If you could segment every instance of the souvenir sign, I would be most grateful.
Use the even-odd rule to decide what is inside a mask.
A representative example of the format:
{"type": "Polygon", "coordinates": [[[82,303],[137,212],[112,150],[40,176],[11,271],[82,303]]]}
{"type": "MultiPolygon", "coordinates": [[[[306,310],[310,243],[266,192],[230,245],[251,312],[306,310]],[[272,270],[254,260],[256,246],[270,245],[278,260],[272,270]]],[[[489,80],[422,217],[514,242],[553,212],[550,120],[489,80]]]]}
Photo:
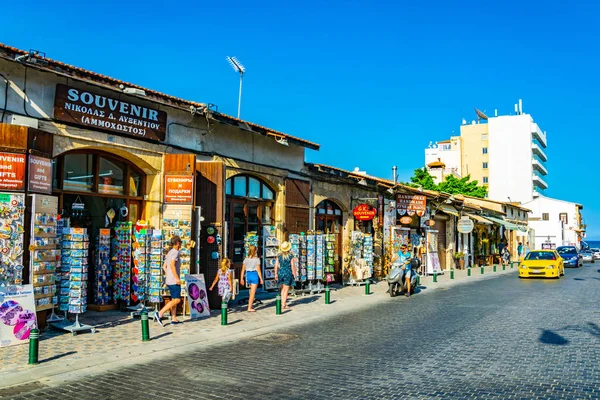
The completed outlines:
{"type": "Polygon", "coordinates": [[[458,222],[457,224],[457,228],[458,232],[463,233],[469,233],[473,231],[474,225],[473,221],[467,216],[463,216],[458,222]]]}
{"type": "Polygon", "coordinates": [[[412,222],[412,218],[408,216],[403,216],[405,217],[400,218],[400,223],[406,225],[411,224],[412,222]]]}
{"type": "Polygon", "coordinates": [[[426,211],[426,198],[424,195],[406,194],[397,194],[396,202],[398,211],[401,215],[405,215],[400,211],[402,210],[406,213],[411,216],[415,214],[420,217],[424,215],[426,211]]]}
{"type": "Polygon", "coordinates": [[[194,175],[165,175],[165,203],[193,204],[194,175]]]}
{"type": "Polygon", "coordinates": [[[24,181],[25,183],[26,156],[23,154],[17,154],[0,152],[0,189],[21,191],[25,189],[24,181]]]}
{"type": "Polygon", "coordinates": [[[49,194],[52,193],[52,160],[46,158],[29,155],[29,162],[28,185],[29,191],[49,194]]]}
{"type": "Polygon", "coordinates": [[[377,214],[377,209],[367,204],[360,204],[354,208],[353,212],[354,218],[360,221],[368,221],[373,219],[377,214]]]}

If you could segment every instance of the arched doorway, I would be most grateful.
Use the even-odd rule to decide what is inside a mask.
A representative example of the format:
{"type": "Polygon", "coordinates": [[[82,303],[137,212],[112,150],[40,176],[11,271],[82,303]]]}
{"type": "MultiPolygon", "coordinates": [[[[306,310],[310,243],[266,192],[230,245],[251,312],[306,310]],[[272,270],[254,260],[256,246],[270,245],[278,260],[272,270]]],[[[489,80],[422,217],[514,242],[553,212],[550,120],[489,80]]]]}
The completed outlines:
{"type": "Polygon", "coordinates": [[[340,206],[335,202],[331,200],[323,200],[315,207],[315,230],[330,234],[335,234],[336,238],[335,253],[335,274],[337,280],[341,280],[342,275],[341,270],[341,266],[343,230],[343,212],[340,206]]]}
{"type": "Polygon", "coordinates": [[[275,191],[261,179],[255,176],[242,174],[234,176],[226,180],[226,195],[225,218],[228,227],[227,256],[231,259],[236,272],[235,277],[239,278],[244,257],[244,239],[248,232],[256,232],[258,236],[259,252],[262,241],[262,227],[266,225],[273,225],[274,216],[275,191]]]}

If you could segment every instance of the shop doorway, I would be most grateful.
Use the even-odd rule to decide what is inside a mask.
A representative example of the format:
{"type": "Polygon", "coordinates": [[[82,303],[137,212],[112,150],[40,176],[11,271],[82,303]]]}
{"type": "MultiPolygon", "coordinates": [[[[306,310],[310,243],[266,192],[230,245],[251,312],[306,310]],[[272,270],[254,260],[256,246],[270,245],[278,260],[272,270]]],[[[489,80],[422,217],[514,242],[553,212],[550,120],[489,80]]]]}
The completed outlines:
{"type": "Polygon", "coordinates": [[[341,264],[342,250],[343,214],[342,209],[334,202],[330,200],[325,200],[316,205],[315,226],[316,230],[325,233],[335,235],[335,262],[334,264],[336,280],[341,281],[342,277],[341,264]]]}

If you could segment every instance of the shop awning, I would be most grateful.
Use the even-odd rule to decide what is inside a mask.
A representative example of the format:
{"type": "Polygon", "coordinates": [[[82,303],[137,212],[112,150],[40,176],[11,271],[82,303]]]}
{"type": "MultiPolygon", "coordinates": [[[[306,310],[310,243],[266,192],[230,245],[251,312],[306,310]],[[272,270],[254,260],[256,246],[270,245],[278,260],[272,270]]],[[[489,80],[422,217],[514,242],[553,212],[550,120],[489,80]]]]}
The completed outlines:
{"type": "Polygon", "coordinates": [[[493,224],[493,222],[485,218],[478,216],[479,215],[469,214],[467,213],[466,215],[475,222],[482,224],[491,225],[493,224]]]}
{"type": "Polygon", "coordinates": [[[445,204],[441,204],[439,208],[442,211],[447,214],[452,215],[458,217],[459,215],[458,211],[452,206],[450,205],[445,204]]]}
{"type": "Polygon", "coordinates": [[[484,217],[494,222],[495,223],[499,224],[510,230],[513,230],[522,231],[518,225],[509,222],[499,218],[488,216],[484,217]]]}

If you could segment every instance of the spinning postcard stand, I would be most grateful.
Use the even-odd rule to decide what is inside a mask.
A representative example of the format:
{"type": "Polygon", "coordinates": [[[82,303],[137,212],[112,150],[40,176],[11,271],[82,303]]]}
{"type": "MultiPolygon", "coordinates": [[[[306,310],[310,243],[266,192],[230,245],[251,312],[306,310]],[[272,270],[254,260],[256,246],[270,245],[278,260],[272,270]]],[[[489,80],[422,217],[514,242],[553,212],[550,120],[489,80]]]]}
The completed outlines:
{"type": "Polygon", "coordinates": [[[158,305],[161,301],[160,291],[162,286],[162,235],[160,230],[151,229],[145,221],[138,221],[134,228],[133,256],[134,260],[134,265],[132,270],[133,282],[133,292],[131,296],[133,301],[140,301],[139,305],[135,307],[129,307],[132,317],[140,316],[142,312],[148,310],[146,302],[154,303],[154,310],[149,313],[150,318],[158,311],[158,305]]]}
{"type": "Polygon", "coordinates": [[[262,265],[263,269],[264,289],[268,291],[273,290],[277,290],[277,281],[275,280],[274,269],[277,255],[279,251],[279,242],[276,237],[276,231],[275,226],[263,226],[263,253],[262,255],[263,261],[262,265]]]}
{"type": "Polygon", "coordinates": [[[111,303],[112,297],[110,282],[112,277],[110,261],[111,229],[99,229],[99,232],[97,242],[97,253],[95,281],[95,296],[94,300],[96,305],[107,305],[111,303]]]}
{"type": "Polygon", "coordinates": [[[318,232],[314,234],[310,231],[306,233],[294,234],[289,234],[289,239],[292,246],[291,252],[297,259],[297,264],[298,270],[296,278],[296,282],[299,289],[293,288],[292,294],[303,293],[308,293],[312,294],[324,291],[326,286],[323,282],[329,283],[334,280],[334,263],[335,235],[318,232]]]}
{"type": "Polygon", "coordinates": [[[115,229],[116,239],[114,249],[115,266],[114,271],[114,300],[124,300],[128,306],[130,304],[131,272],[131,238],[132,222],[117,222],[115,229]]]}
{"type": "Polygon", "coordinates": [[[362,285],[373,276],[373,236],[370,234],[366,234],[360,231],[353,231],[350,242],[349,262],[344,271],[344,285],[362,285]]]}

